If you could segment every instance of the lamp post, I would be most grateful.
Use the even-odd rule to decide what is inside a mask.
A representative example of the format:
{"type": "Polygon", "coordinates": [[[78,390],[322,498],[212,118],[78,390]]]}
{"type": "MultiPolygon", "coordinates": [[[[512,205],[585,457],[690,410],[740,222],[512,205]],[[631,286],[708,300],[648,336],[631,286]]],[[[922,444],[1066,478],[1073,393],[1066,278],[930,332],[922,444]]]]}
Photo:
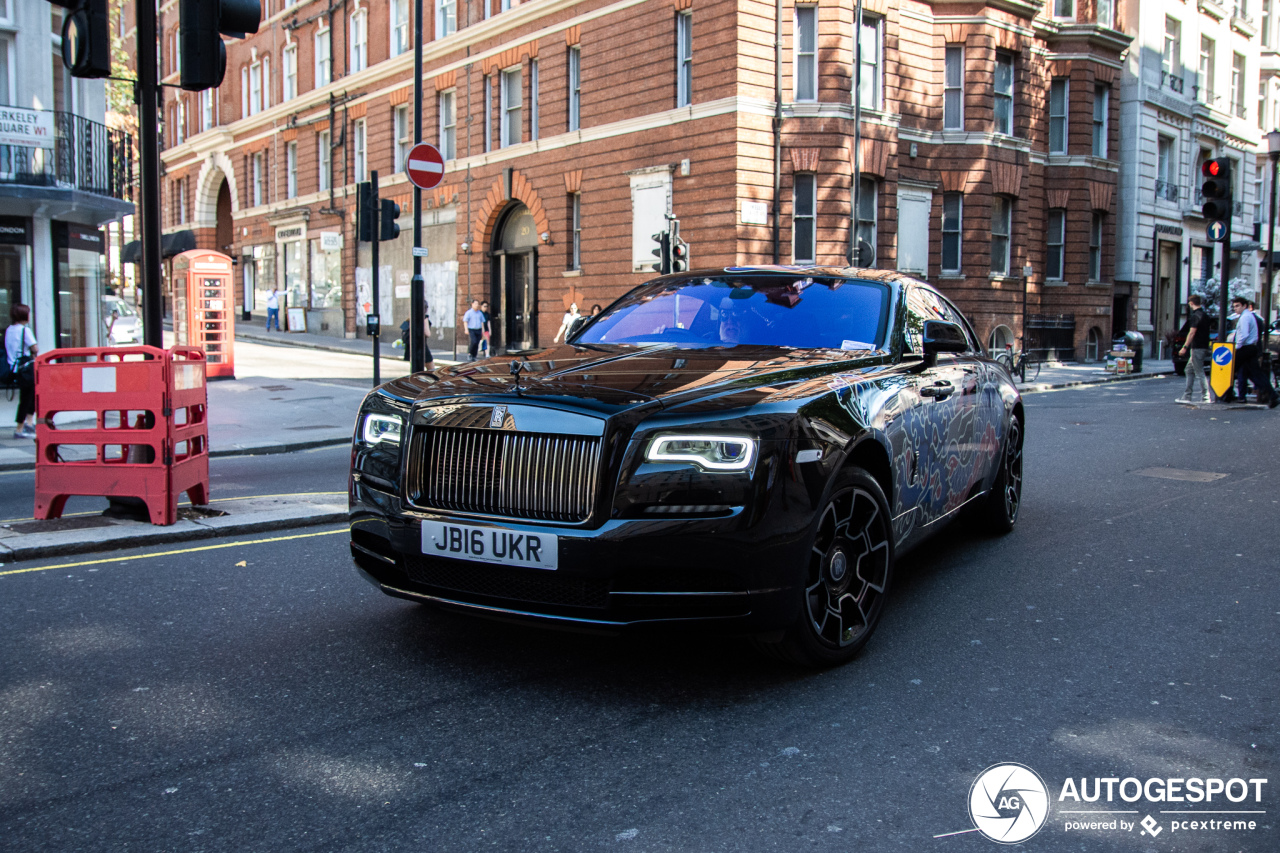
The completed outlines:
{"type": "Polygon", "coordinates": [[[1280,130],[1273,130],[1267,134],[1267,140],[1272,172],[1271,179],[1268,225],[1268,252],[1266,264],[1266,277],[1262,297],[1262,312],[1267,321],[1263,323],[1261,351],[1264,359],[1267,358],[1269,338],[1269,334],[1275,246],[1275,221],[1277,210],[1277,177],[1280,172],[1277,167],[1280,162],[1280,130]]]}

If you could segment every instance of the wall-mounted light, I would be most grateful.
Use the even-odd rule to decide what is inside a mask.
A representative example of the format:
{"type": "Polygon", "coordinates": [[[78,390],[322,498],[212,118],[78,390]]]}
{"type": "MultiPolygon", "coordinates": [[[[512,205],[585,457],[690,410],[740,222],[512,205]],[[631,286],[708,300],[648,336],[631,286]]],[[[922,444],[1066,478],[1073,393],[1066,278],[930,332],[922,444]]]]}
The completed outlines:
{"type": "Polygon", "coordinates": [[[1152,257],[1152,254],[1150,250],[1147,250],[1144,254],[1144,261],[1151,261],[1152,257]]]}
{"type": "Polygon", "coordinates": [[[471,249],[470,243],[464,241],[460,246],[461,252],[464,254],[469,254],[471,249]]]}
{"type": "Polygon", "coordinates": [[[551,236],[549,232],[542,232],[540,236],[542,243],[550,245],[552,243],[551,236]]]}

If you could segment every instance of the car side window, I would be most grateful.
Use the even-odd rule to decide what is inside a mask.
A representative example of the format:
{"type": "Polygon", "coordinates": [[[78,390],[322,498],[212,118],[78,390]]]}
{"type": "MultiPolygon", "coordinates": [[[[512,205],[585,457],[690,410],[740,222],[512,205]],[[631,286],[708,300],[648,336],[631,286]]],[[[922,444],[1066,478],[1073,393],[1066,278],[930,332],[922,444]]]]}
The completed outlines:
{"type": "Polygon", "coordinates": [[[906,309],[904,337],[904,355],[923,355],[923,331],[924,323],[933,316],[933,312],[928,308],[927,303],[920,298],[920,289],[914,286],[908,288],[905,301],[906,309]]]}
{"type": "Polygon", "coordinates": [[[976,339],[962,314],[947,300],[932,289],[918,287],[913,289],[913,295],[919,306],[919,310],[926,319],[937,319],[956,324],[964,332],[970,353],[977,352],[976,339]]]}
{"type": "Polygon", "coordinates": [[[978,336],[965,316],[945,297],[940,294],[936,294],[937,297],[947,308],[954,317],[953,322],[958,323],[964,332],[969,344],[969,349],[971,353],[980,353],[982,350],[978,336]]]}

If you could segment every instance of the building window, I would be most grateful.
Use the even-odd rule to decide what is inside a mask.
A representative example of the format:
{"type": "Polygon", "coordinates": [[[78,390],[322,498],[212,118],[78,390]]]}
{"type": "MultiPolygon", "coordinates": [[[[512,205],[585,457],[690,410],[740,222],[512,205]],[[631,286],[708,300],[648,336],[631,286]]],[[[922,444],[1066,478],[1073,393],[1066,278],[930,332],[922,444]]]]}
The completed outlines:
{"type": "Polygon", "coordinates": [[[569,263],[569,269],[581,269],[581,193],[574,193],[570,195],[571,219],[571,231],[572,239],[569,263]]]}
{"type": "Polygon", "coordinates": [[[1245,58],[1242,54],[1234,53],[1232,67],[1231,92],[1231,114],[1242,119],[1247,117],[1247,112],[1245,96],[1246,88],[1246,75],[1245,58]]]}
{"type": "Polygon", "coordinates": [[[395,146],[394,169],[397,174],[404,170],[408,152],[412,144],[413,132],[410,120],[410,109],[407,104],[395,107],[393,120],[396,144],[395,146]]]}
{"type": "Polygon", "coordinates": [[[1097,0],[1096,13],[1096,22],[1098,26],[1114,29],[1114,0],[1097,0]]]}
{"type": "Polygon", "coordinates": [[[1177,167],[1175,156],[1175,142],[1173,137],[1160,134],[1158,138],[1157,155],[1157,172],[1156,199],[1175,202],[1179,200],[1179,189],[1176,183],[1177,167]]]}
{"type": "Polygon", "coordinates": [[[943,193],[942,214],[941,272],[953,274],[961,272],[962,256],[962,231],[963,197],[962,193],[943,193]]]}
{"type": "Polygon", "coordinates": [[[798,173],[794,175],[793,202],[793,264],[810,264],[816,261],[816,176],[811,173],[798,173]]]}
{"type": "Polygon", "coordinates": [[[539,139],[539,64],[537,59],[530,59],[530,120],[531,140],[535,141],[539,139]]]}
{"type": "Polygon", "coordinates": [[[1266,119],[1268,114],[1267,103],[1267,82],[1264,80],[1259,83],[1257,107],[1257,125],[1260,130],[1265,130],[1267,125],[1266,119]]]}
{"type": "Polygon", "coordinates": [[[296,141],[287,142],[286,149],[286,198],[291,199],[297,197],[297,145],[296,141]]]}
{"type": "Polygon", "coordinates": [[[390,0],[390,55],[395,56],[407,51],[410,46],[410,9],[409,0],[390,0]]]}
{"type": "Polygon", "coordinates": [[[367,65],[367,10],[359,9],[350,15],[350,39],[351,49],[350,54],[351,72],[355,73],[365,69],[367,65]]]}
{"type": "Polygon", "coordinates": [[[501,110],[500,148],[518,144],[522,141],[523,116],[522,101],[523,73],[520,67],[501,72],[500,106],[501,110]]]}
{"type": "Polygon", "coordinates": [[[186,206],[185,187],[186,183],[184,179],[180,179],[175,182],[176,209],[177,225],[186,224],[186,206]]]}
{"type": "Polygon", "coordinates": [[[1047,253],[1045,271],[1045,277],[1050,280],[1060,280],[1064,279],[1065,257],[1065,242],[1066,210],[1055,208],[1048,211],[1047,242],[1047,253]]]}
{"type": "Polygon", "coordinates": [[[581,59],[580,46],[575,45],[569,48],[568,57],[568,131],[577,131],[580,127],[580,102],[581,94],[580,79],[581,69],[580,65],[581,59]]]}
{"type": "Polygon", "coordinates": [[[1262,7],[1260,33],[1260,38],[1261,44],[1264,48],[1271,49],[1273,44],[1272,37],[1272,8],[1273,0],[1263,0],[1262,7]]]}
{"type": "Polygon", "coordinates": [[[254,115],[262,110],[262,67],[261,63],[255,63],[250,66],[249,77],[250,84],[249,101],[249,114],[254,115]]]}
{"type": "Polygon", "coordinates": [[[483,117],[482,128],[484,151],[487,152],[491,150],[492,146],[492,78],[486,74],[483,81],[483,117]]]}
{"type": "Polygon", "coordinates": [[[439,137],[441,155],[446,160],[456,159],[456,129],[455,104],[456,90],[449,90],[440,93],[438,98],[439,120],[440,124],[439,137]]]}
{"type": "Polygon", "coordinates": [[[953,130],[964,130],[964,48],[960,45],[948,45],[945,50],[944,93],[944,129],[953,130]]]}
{"type": "Polygon", "coordinates": [[[1180,21],[1166,15],[1165,22],[1164,44],[1162,58],[1162,69],[1166,74],[1173,75],[1181,69],[1180,21]]]}
{"type": "Polygon", "coordinates": [[[864,15],[859,43],[860,51],[860,71],[858,100],[863,108],[878,110],[882,107],[883,84],[881,66],[881,36],[882,18],[864,15]]]}
{"type": "Polygon", "coordinates": [[[1089,281],[1102,281],[1102,243],[1104,214],[1097,212],[1093,212],[1091,221],[1089,251],[1089,281]]]}
{"type": "Polygon", "coordinates": [[[1061,19],[1067,19],[1074,20],[1075,16],[1074,4],[1073,0],[1053,0],[1053,17],[1061,19]]]}
{"type": "Polygon", "coordinates": [[[367,181],[367,125],[365,119],[359,119],[354,122],[353,131],[353,153],[354,181],[359,182],[367,181]]]}
{"type": "Polygon", "coordinates": [[[14,76],[10,65],[10,58],[12,54],[11,41],[6,35],[0,34],[0,105],[11,105],[13,101],[12,81],[14,76]]]}
{"type": "Polygon", "coordinates": [[[265,200],[264,155],[260,152],[252,155],[252,207],[261,206],[265,200]]]}
{"type": "Polygon", "coordinates": [[[1069,79],[1062,77],[1055,77],[1051,82],[1049,105],[1049,153],[1054,154],[1066,154],[1068,149],[1068,116],[1069,94],[1069,79]]]}
{"type": "Polygon", "coordinates": [[[295,43],[286,47],[282,52],[282,100],[287,101],[293,99],[298,95],[297,80],[297,47],[295,43]]]}
{"type": "Polygon", "coordinates": [[[176,142],[180,144],[185,141],[187,120],[186,99],[180,99],[175,108],[175,130],[176,142]]]}
{"type": "Polygon", "coordinates": [[[454,34],[457,29],[457,7],[456,0],[437,0],[436,7],[436,38],[443,38],[454,34]]]}
{"type": "Polygon", "coordinates": [[[1006,135],[1013,135],[1014,121],[1014,57],[1012,53],[1004,51],[997,51],[994,81],[995,132],[1006,135]]]}
{"type": "Polygon", "coordinates": [[[1010,266],[1010,240],[1013,203],[1010,198],[1003,196],[995,196],[992,203],[991,238],[991,273],[995,275],[1008,275],[1010,266]]]}
{"type": "Polygon", "coordinates": [[[1198,72],[1198,98],[1201,102],[1212,104],[1214,100],[1214,89],[1215,43],[1213,39],[1201,36],[1200,62],[1198,72]]]}
{"type": "Polygon", "coordinates": [[[213,90],[205,89],[200,94],[201,118],[201,132],[210,130],[215,126],[213,90]]]}
{"type": "Polygon", "coordinates": [[[855,265],[872,268],[877,266],[877,218],[879,181],[870,177],[862,177],[859,182],[859,192],[855,247],[855,265]]]}
{"type": "Polygon", "coordinates": [[[320,132],[317,136],[318,190],[327,192],[331,187],[331,158],[332,154],[330,141],[331,137],[330,131],[326,129],[320,132]]]}
{"type": "Polygon", "coordinates": [[[796,101],[814,101],[817,96],[817,63],[816,48],[817,6],[797,6],[795,13],[795,80],[794,97],[796,101]]]}
{"type": "Polygon", "coordinates": [[[314,44],[315,68],[315,88],[327,86],[332,80],[332,61],[330,53],[330,32],[328,28],[322,28],[316,34],[314,44]]]}
{"type": "Polygon", "coordinates": [[[691,102],[692,72],[692,13],[687,11],[676,14],[677,69],[677,92],[676,107],[687,107],[691,102]]]}
{"type": "Polygon", "coordinates": [[[1092,152],[1094,157],[1103,158],[1108,157],[1108,120],[1110,87],[1105,84],[1095,85],[1093,106],[1092,143],[1092,152]]]}

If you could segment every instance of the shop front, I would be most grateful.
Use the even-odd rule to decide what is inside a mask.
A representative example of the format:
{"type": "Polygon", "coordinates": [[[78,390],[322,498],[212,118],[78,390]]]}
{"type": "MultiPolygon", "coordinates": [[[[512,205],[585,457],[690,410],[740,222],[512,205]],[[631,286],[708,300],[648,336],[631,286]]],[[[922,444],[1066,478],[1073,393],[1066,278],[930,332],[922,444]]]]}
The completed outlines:
{"type": "Polygon", "coordinates": [[[52,225],[55,260],[54,268],[56,345],[60,348],[95,346],[106,336],[101,313],[101,302],[105,293],[106,275],[105,256],[106,242],[104,233],[98,228],[56,221],[52,225]]]}
{"type": "Polygon", "coordinates": [[[0,217],[0,333],[9,325],[11,307],[18,303],[30,304],[30,274],[31,232],[30,219],[23,217],[0,217]]]}

